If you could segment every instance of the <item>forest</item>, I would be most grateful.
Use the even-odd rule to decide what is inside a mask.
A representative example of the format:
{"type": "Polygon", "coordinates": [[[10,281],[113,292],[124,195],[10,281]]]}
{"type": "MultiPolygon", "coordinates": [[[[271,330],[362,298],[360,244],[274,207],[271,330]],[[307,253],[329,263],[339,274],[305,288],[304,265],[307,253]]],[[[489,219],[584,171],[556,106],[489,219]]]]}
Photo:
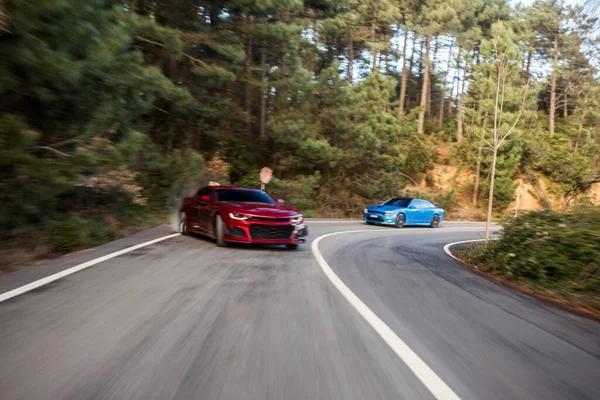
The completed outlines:
{"type": "MultiPolygon", "coordinates": [[[[27,238],[32,247],[25,252],[68,251],[101,243],[163,217],[188,191],[212,181],[257,187],[260,167],[272,167],[275,177],[266,189],[309,216],[356,217],[367,204],[405,193],[408,188],[433,186],[435,164],[452,165],[468,173],[472,205],[484,209],[492,198],[494,216],[500,217],[513,200],[518,178],[536,186],[541,179],[561,201],[561,211],[594,205],[586,195],[600,179],[600,42],[597,1],[575,4],[557,0],[536,0],[525,5],[507,0],[214,0],[2,0],[0,8],[0,239],[13,244],[27,238]]],[[[458,202],[453,191],[437,191],[433,199],[450,210],[458,202]]],[[[542,193],[537,195],[544,208],[553,208],[542,193]]]]}

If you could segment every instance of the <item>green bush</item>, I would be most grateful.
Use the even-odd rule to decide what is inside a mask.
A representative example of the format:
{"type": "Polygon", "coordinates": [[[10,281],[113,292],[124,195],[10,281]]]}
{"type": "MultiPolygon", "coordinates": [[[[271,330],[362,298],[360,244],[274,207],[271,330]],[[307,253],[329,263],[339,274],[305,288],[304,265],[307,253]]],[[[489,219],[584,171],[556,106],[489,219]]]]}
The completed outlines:
{"type": "Polygon", "coordinates": [[[523,215],[507,223],[499,240],[493,242],[472,256],[472,261],[483,269],[511,278],[524,279],[548,286],[568,287],[585,290],[597,290],[600,277],[600,208],[589,208],[570,214],[563,214],[550,211],[542,211],[523,215]]]}

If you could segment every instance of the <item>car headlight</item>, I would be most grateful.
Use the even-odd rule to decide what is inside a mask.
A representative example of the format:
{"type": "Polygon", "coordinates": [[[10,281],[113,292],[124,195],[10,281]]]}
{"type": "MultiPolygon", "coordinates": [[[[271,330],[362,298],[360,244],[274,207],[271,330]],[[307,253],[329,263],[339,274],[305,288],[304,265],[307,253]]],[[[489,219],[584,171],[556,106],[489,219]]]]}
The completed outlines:
{"type": "Polygon", "coordinates": [[[385,214],[386,216],[390,216],[394,215],[394,212],[392,211],[386,211],[385,214]]]}
{"type": "Polygon", "coordinates": [[[367,213],[369,211],[366,207],[364,210],[364,213],[367,213]]]}
{"type": "Polygon", "coordinates": [[[289,220],[294,223],[298,223],[303,221],[303,215],[299,215],[297,216],[293,217],[289,220]]]}
{"type": "Polygon", "coordinates": [[[242,220],[246,220],[251,218],[250,216],[242,214],[234,213],[229,213],[229,216],[233,219],[242,220]]]}

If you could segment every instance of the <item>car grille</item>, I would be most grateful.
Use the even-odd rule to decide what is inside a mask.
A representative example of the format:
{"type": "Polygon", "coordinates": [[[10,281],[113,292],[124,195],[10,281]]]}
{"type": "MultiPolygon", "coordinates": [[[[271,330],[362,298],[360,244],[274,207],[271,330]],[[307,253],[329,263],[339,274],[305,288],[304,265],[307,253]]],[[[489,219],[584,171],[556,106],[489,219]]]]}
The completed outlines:
{"type": "Polygon", "coordinates": [[[257,217],[253,216],[249,219],[257,221],[283,222],[289,222],[290,220],[290,218],[275,218],[261,217],[257,217]]]}
{"type": "Polygon", "coordinates": [[[378,216],[370,215],[369,214],[367,218],[370,220],[380,220],[382,219],[378,216]]]}
{"type": "Polygon", "coordinates": [[[373,214],[385,214],[385,211],[378,211],[374,210],[371,210],[367,211],[368,213],[373,214]]]}
{"type": "Polygon", "coordinates": [[[280,226],[254,224],[250,226],[250,234],[253,239],[278,240],[285,240],[290,239],[294,230],[294,226],[290,225],[280,226]]]}

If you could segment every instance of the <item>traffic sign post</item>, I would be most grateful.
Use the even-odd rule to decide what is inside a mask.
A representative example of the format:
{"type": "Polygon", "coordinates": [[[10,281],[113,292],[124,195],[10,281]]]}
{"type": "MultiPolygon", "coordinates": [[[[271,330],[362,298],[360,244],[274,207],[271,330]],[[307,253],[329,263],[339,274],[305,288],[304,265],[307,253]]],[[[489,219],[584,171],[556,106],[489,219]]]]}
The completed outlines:
{"type": "Polygon", "coordinates": [[[259,179],[261,183],[261,190],[263,190],[264,192],[265,186],[265,185],[269,183],[271,181],[272,177],[272,171],[269,167],[265,167],[263,168],[262,168],[259,175],[259,179]]]}

